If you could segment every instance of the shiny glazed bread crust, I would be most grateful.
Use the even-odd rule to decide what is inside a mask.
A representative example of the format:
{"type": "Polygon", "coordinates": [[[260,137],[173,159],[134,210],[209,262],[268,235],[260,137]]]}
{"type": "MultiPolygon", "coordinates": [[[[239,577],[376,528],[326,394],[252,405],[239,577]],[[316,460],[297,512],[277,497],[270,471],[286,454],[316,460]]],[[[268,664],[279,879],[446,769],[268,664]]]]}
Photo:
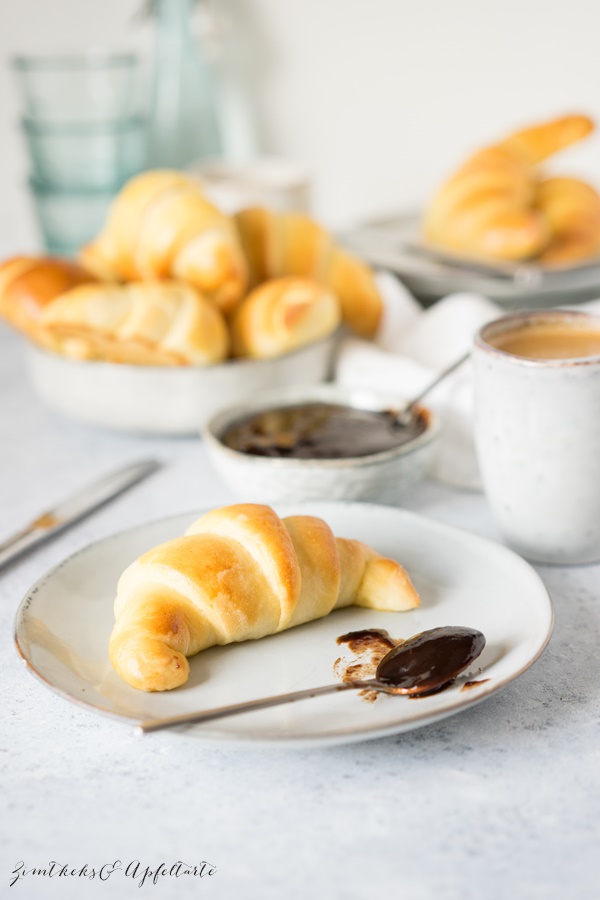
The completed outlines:
{"type": "Polygon", "coordinates": [[[419,598],[405,570],[396,562],[382,557],[361,542],[334,537],[328,525],[318,517],[296,516],[280,519],[270,507],[257,504],[238,504],[210,512],[192,525],[185,536],[167,542],[144,554],[124,571],[119,582],[115,604],[116,622],[109,643],[110,662],[121,677],[134,688],[147,691],[169,690],[186,682],[189,675],[188,657],[212,646],[258,638],[328,615],[333,609],[353,605],[401,612],[419,605],[419,598]]]}

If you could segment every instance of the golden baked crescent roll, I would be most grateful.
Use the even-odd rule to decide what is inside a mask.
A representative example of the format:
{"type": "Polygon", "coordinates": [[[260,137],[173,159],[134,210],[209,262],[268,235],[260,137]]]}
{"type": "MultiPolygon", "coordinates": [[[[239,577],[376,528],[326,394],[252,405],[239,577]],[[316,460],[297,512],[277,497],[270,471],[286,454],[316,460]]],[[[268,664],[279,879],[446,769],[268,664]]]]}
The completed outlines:
{"type": "Polygon", "coordinates": [[[276,213],[266,208],[260,207],[251,207],[240,210],[234,218],[248,265],[249,286],[252,288],[276,276],[280,270],[281,250],[281,236],[277,226],[278,218],[276,213]]]}
{"type": "Polygon", "coordinates": [[[333,238],[325,229],[309,217],[298,213],[283,213],[278,216],[276,226],[279,231],[279,242],[280,254],[274,274],[281,276],[292,275],[324,281],[335,247],[333,238]]]}
{"type": "Polygon", "coordinates": [[[518,131],[500,143],[499,147],[523,158],[530,164],[537,164],[574,143],[584,138],[594,130],[594,122],[586,115],[569,115],[518,131]]]}
{"type": "Polygon", "coordinates": [[[92,273],[97,280],[112,283],[122,283],[124,279],[122,275],[115,270],[113,258],[107,255],[107,249],[101,245],[99,241],[95,241],[80,248],[77,254],[78,261],[86,270],[92,273]]]}
{"type": "Polygon", "coordinates": [[[403,611],[419,606],[420,599],[404,569],[397,562],[382,557],[360,541],[336,538],[324,520],[309,516],[294,516],[280,519],[270,507],[256,504],[238,504],[210,512],[191,525],[184,537],[176,538],[150,550],[129,566],[120,578],[115,603],[116,622],[109,642],[110,661],[119,675],[133,687],[147,691],[170,690],[188,681],[189,665],[187,658],[209,647],[259,638],[327,615],[334,609],[354,605],[389,611],[403,611]]]}
{"type": "Polygon", "coordinates": [[[79,265],[68,260],[59,258],[22,256],[9,259],[0,265],[0,314],[15,327],[35,340],[42,340],[39,323],[43,309],[58,296],[78,285],[94,282],[95,277],[79,265]]]}
{"type": "Polygon", "coordinates": [[[423,224],[423,233],[426,240],[436,246],[469,256],[505,260],[518,260],[537,256],[548,244],[552,235],[549,223],[535,202],[538,177],[536,165],[549,156],[588,134],[593,127],[591,120],[583,116],[568,116],[542,125],[520,131],[506,139],[473,155],[437,192],[427,209],[423,224]]]}
{"type": "Polygon", "coordinates": [[[307,216],[295,213],[279,213],[260,207],[253,207],[237,212],[235,219],[249,266],[251,284],[256,285],[276,277],[296,276],[313,279],[327,286],[339,297],[344,322],[359,335],[369,338],[375,335],[383,313],[383,301],[370,268],[338,248],[332,236],[323,228],[307,216]]]}
{"type": "Polygon", "coordinates": [[[206,200],[198,183],[192,178],[182,173],[168,170],[151,170],[131,179],[113,201],[105,227],[96,240],[82,251],[82,259],[106,278],[112,273],[115,280],[144,280],[176,278],[190,282],[212,300],[225,312],[230,312],[244,295],[247,277],[247,267],[233,222],[206,200]]]}
{"type": "Polygon", "coordinates": [[[372,271],[369,266],[344,251],[336,249],[333,254],[324,281],[340,300],[343,320],[349,328],[361,337],[370,338],[374,337],[379,326],[383,311],[383,301],[372,271]]]}
{"type": "Polygon", "coordinates": [[[267,358],[279,356],[324,337],[334,331],[341,321],[340,306],[337,297],[329,290],[315,281],[304,278],[288,277],[272,279],[255,288],[241,304],[235,314],[231,324],[232,348],[235,356],[246,356],[254,358],[267,358]]]}
{"type": "Polygon", "coordinates": [[[203,365],[221,361],[228,353],[229,337],[223,316],[213,303],[187,283],[171,281],[122,285],[98,284],[78,287],[64,294],[47,306],[40,320],[47,336],[47,342],[58,352],[74,358],[147,365],[203,365]]]}
{"type": "Polygon", "coordinates": [[[600,196],[592,186],[578,179],[564,176],[546,179],[537,186],[535,201],[536,206],[548,221],[552,235],[549,244],[538,258],[545,265],[565,265],[583,260],[600,254],[600,196]]]}
{"type": "Polygon", "coordinates": [[[330,234],[307,216],[296,214],[285,214],[280,217],[280,255],[279,270],[282,275],[295,275],[312,278],[323,283],[333,291],[340,301],[342,317],[346,325],[360,336],[368,338],[375,336],[383,311],[383,301],[370,267],[350,254],[338,248],[330,234]]]}
{"type": "Polygon", "coordinates": [[[105,226],[93,242],[81,249],[79,256],[84,264],[100,274],[107,280],[119,281],[139,280],[142,276],[138,266],[137,254],[138,248],[140,227],[148,210],[161,197],[186,185],[188,178],[179,172],[170,170],[150,170],[129,180],[119,193],[111,205],[105,226]]]}

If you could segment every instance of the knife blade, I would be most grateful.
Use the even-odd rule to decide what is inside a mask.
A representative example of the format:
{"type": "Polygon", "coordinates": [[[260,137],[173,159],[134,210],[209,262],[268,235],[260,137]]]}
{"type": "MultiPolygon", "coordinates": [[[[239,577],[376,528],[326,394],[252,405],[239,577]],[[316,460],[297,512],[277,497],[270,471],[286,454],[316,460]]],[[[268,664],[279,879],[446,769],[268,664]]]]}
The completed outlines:
{"type": "Polygon", "coordinates": [[[140,461],[115,470],[71,495],[59,504],[43,513],[25,527],[0,544],[0,569],[20,555],[86,516],[160,468],[162,464],[156,460],[150,459],[140,461]]]}

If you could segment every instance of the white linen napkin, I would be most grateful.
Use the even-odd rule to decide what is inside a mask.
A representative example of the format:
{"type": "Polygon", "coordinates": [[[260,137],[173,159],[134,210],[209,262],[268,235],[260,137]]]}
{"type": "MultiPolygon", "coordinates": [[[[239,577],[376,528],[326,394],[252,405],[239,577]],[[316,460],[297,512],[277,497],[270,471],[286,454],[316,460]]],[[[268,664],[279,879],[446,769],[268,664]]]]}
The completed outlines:
{"type": "MultiPolygon", "coordinates": [[[[463,293],[450,295],[425,310],[396,278],[388,273],[379,273],[377,279],[385,304],[383,319],[375,341],[369,342],[352,337],[344,339],[337,358],[335,376],[337,381],[347,387],[365,387],[397,392],[400,397],[409,399],[425,387],[440,372],[468,350],[475,334],[483,325],[505,313],[501,307],[480,295],[463,293]]],[[[431,474],[443,481],[462,488],[479,489],[481,485],[473,437],[473,393],[471,363],[465,363],[433,391],[426,403],[440,416],[442,428],[437,457],[431,474]]],[[[600,300],[579,306],[584,310],[600,312],[600,300]]]]}

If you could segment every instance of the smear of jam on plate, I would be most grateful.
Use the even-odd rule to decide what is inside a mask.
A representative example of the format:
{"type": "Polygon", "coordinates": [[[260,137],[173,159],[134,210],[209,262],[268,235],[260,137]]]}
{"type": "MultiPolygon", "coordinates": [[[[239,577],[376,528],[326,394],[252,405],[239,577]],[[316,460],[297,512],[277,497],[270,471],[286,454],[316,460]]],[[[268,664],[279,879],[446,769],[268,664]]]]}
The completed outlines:
{"type": "MultiPolygon", "coordinates": [[[[378,629],[364,629],[347,633],[337,638],[337,645],[347,644],[350,651],[355,654],[356,658],[352,663],[339,657],[334,664],[334,674],[345,682],[359,681],[374,678],[377,667],[386,654],[399,643],[390,637],[387,631],[378,629]]],[[[376,691],[365,690],[359,691],[359,696],[368,702],[374,702],[378,695],[376,691]]]]}
{"type": "Polygon", "coordinates": [[[482,684],[487,683],[490,679],[486,677],[485,679],[473,680],[465,682],[462,686],[461,689],[462,692],[471,690],[476,687],[482,684]]]}

